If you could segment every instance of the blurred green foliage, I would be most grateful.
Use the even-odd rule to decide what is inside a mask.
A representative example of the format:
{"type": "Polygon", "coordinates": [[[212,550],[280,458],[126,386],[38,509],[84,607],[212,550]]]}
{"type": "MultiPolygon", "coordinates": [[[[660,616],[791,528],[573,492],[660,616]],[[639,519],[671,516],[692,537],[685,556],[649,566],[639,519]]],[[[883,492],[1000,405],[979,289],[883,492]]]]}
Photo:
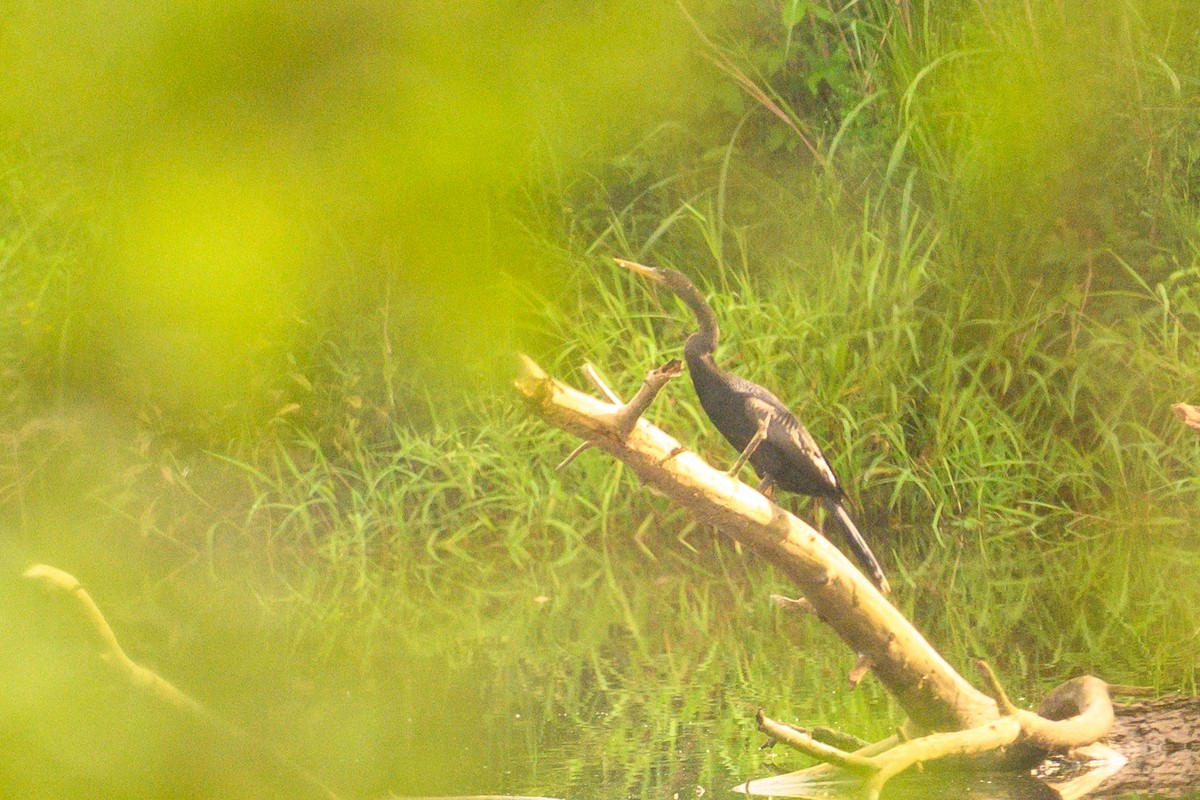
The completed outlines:
{"type": "Polygon", "coordinates": [[[54,152],[52,175],[37,175],[46,203],[66,195],[92,249],[86,259],[55,265],[68,298],[52,325],[69,328],[54,346],[69,388],[112,397],[135,406],[150,399],[178,426],[208,425],[238,404],[261,416],[261,390],[327,330],[365,327],[361,335],[400,342],[391,353],[406,383],[445,391],[512,349],[513,282],[544,273],[529,245],[513,235],[511,204],[552,153],[556,170],[636,136],[646,116],[680,109],[691,91],[689,31],[677,13],[658,4],[624,0],[579,9],[568,4],[459,2],[409,5],[246,2],[230,4],[26,3],[8,13],[1,62],[0,117],[8,134],[9,169],[23,173],[23,149],[54,152]],[[373,317],[383,296],[391,311],[383,322],[373,317]]]}
{"type": "MultiPolygon", "coordinates": [[[[503,380],[510,352],[522,347],[565,380],[591,360],[624,392],[679,348],[691,325],[677,304],[611,269],[610,254],[669,264],[694,274],[723,319],[723,358],[793,403],[834,459],[910,615],[956,665],[989,652],[1014,693],[1030,697],[1080,670],[1118,681],[1194,691],[1200,449],[1165,409],[1193,392],[1200,367],[1200,48],[1200,6],[1187,0],[994,0],[726,3],[276,3],[10,3],[0,43],[0,568],[11,577],[38,560],[75,572],[93,592],[131,654],[349,794],[495,792],[661,797],[723,787],[766,768],[746,725],[755,706],[876,736],[899,722],[878,686],[835,692],[852,660],[816,622],[782,619],[762,601],[777,585],[771,572],[645,492],[607,458],[588,452],[560,477],[552,468],[574,443],[521,413],[503,380]]],[[[284,788],[219,741],[198,741],[184,723],[110,685],[55,605],[15,579],[0,582],[0,717],[15,721],[0,764],[0,794],[28,797],[267,796],[284,788]]],[[[717,463],[728,456],[682,382],[663,395],[651,415],[717,463]]]]}

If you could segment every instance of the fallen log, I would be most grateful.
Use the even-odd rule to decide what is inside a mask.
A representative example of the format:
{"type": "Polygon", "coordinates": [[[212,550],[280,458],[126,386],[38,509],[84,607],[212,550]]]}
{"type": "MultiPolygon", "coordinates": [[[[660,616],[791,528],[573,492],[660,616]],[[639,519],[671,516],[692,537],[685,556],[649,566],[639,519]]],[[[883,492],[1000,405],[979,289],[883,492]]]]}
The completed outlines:
{"type": "Polygon", "coordinates": [[[614,456],[631,468],[642,481],[778,567],[805,596],[799,607],[814,613],[860,655],[859,667],[868,666],[909,717],[904,737],[892,737],[850,753],[803,736],[792,736],[760,713],[760,727],[823,763],[804,771],[746,783],[736,789],[744,793],[783,796],[825,796],[828,786],[853,787],[856,793],[874,799],[887,781],[916,764],[954,758],[992,767],[999,765],[1025,768],[1050,754],[1094,745],[1110,731],[1114,711],[1104,682],[1091,677],[1075,679],[1051,693],[1040,713],[1015,709],[986,665],[981,665],[988,693],[974,687],[953,669],[892,604],[821,534],[733,476],[712,467],[642,416],[659,391],[681,371],[676,361],[650,373],[633,401],[625,405],[609,387],[600,387],[607,400],[599,400],[553,379],[524,355],[516,386],[535,416],[585,440],[574,453],[592,445],[614,456]]]}

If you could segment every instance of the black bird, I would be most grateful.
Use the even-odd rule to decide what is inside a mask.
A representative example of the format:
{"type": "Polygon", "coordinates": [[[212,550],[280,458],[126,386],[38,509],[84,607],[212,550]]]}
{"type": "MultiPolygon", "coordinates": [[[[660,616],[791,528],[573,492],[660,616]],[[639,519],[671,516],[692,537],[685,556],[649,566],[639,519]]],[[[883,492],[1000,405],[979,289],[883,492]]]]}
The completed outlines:
{"type": "Polygon", "coordinates": [[[762,479],[759,490],[764,492],[773,485],[786,491],[820,498],[844,531],[850,548],[873,582],[885,594],[891,590],[877,560],[842,505],[844,493],[837,477],[813,437],[779,399],[767,389],[723,370],[716,365],[713,356],[719,341],[719,328],[715,314],[691,281],[678,270],[650,267],[615,258],[618,264],[670,289],[693,311],[701,329],[686,340],[685,356],[694,387],[704,411],[719,431],[742,454],[731,471],[735,475],[747,459],[762,479]]]}

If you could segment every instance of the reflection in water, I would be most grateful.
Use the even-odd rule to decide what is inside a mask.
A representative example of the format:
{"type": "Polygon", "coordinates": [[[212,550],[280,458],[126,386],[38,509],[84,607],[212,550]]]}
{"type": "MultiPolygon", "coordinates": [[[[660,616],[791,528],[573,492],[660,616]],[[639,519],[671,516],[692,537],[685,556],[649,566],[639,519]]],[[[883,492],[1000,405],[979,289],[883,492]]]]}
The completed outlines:
{"type": "MultiPolygon", "coordinates": [[[[294,675],[276,674],[277,695],[270,696],[267,677],[251,692],[258,718],[242,713],[240,724],[261,741],[270,741],[347,797],[504,794],[593,800],[721,797],[747,778],[806,766],[794,753],[761,749],[752,714],[756,703],[804,705],[805,700],[765,695],[758,683],[673,682],[661,669],[667,654],[645,657],[614,651],[577,673],[575,660],[546,658],[538,675],[529,664],[497,670],[495,663],[413,657],[356,680],[324,673],[320,685],[304,684],[294,675]]],[[[10,588],[2,598],[15,623],[3,629],[3,667],[11,692],[3,698],[5,717],[16,721],[5,758],[0,795],[16,797],[145,797],[185,793],[198,797],[307,797],[310,788],[261,756],[262,751],[128,686],[98,659],[94,639],[63,599],[10,588]]],[[[1054,789],[1027,775],[966,775],[932,769],[895,778],[884,793],[885,800],[1037,800],[1061,797],[1054,789]]],[[[804,715],[849,730],[879,734],[890,710],[867,684],[855,692],[810,690],[804,715]]],[[[216,687],[214,706],[228,716],[238,713],[227,687],[216,687]]],[[[1080,776],[1062,768],[1043,776],[1059,784],[1080,776]]]]}

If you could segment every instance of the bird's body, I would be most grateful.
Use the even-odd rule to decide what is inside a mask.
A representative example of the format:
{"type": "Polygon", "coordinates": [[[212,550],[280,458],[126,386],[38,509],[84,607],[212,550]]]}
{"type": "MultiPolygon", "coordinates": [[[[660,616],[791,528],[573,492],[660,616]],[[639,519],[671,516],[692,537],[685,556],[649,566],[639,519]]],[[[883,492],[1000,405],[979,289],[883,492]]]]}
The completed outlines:
{"type": "Polygon", "coordinates": [[[695,391],[706,414],[726,440],[743,454],[753,445],[747,459],[762,480],[760,490],[773,485],[785,491],[821,498],[845,532],[849,546],[874,583],[885,593],[891,590],[876,559],[842,505],[844,494],[840,482],[817,443],[791,411],[769,390],[720,368],[713,357],[720,337],[716,316],[703,297],[686,276],[675,270],[651,268],[619,260],[620,264],[667,286],[691,308],[701,328],[690,336],[685,345],[685,356],[695,391]]]}
{"type": "Polygon", "coordinates": [[[748,458],[760,478],[768,479],[781,490],[816,497],[841,499],[842,490],[823,453],[806,429],[778,398],[765,388],[720,369],[710,355],[687,358],[690,375],[704,411],[720,432],[739,452],[744,451],[758,431],[760,422],[769,415],[765,436],[748,458]]]}

